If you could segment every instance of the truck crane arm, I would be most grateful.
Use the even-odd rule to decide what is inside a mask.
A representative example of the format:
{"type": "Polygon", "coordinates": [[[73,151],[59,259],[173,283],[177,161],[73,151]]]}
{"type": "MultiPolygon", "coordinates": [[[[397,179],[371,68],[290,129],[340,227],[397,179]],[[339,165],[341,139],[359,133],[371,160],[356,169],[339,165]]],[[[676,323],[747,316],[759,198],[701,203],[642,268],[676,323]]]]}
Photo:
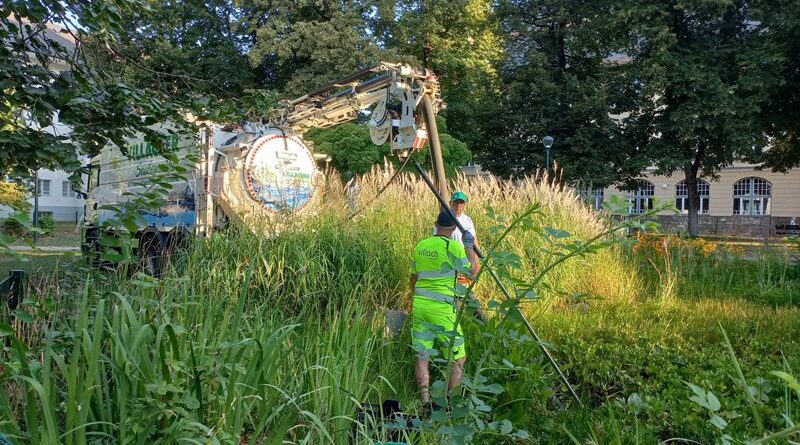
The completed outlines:
{"type": "Polygon", "coordinates": [[[271,113],[266,126],[248,124],[238,136],[213,149],[214,154],[207,155],[206,171],[213,185],[208,187],[224,214],[241,218],[245,215],[271,215],[277,212],[300,211],[312,202],[322,174],[316,170],[316,156],[302,140],[303,134],[313,128],[324,128],[355,120],[369,112],[369,131],[372,142],[379,146],[389,141],[393,153],[402,158],[429,143],[433,170],[441,192],[446,194],[446,183],[435,118],[435,114],[444,107],[440,94],[438,79],[429,70],[418,70],[406,65],[385,62],[363,70],[290,101],[284,101],[271,113]]]}
{"type": "Polygon", "coordinates": [[[408,65],[383,62],[373,67],[362,70],[293,100],[281,102],[281,108],[272,117],[273,125],[288,129],[294,133],[301,135],[311,128],[324,128],[357,119],[360,113],[372,107],[369,123],[371,139],[378,146],[390,140],[393,151],[403,151],[420,147],[425,137],[426,121],[417,111],[425,95],[430,98],[434,114],[444,108],[437,77],[431,71],[414,69],[408,65]]]}

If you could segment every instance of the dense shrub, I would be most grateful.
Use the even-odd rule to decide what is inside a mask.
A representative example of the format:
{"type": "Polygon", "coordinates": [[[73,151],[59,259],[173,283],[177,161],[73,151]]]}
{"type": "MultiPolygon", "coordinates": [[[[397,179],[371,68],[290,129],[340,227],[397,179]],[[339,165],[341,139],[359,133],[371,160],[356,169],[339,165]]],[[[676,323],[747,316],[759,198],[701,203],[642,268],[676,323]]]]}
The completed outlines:
{"type": "Polygon", "coordinates": [[[15,237],[19,237],[23,235],[26,231],[24,225],[14,218],[6,218],[2,224],[2,232],[7,235],[15,237]]]}
{"type": "Polygon", "coordinates": [[[52,216],[47,214],[41,216],[38,220],[38,227],[42,230],[42,234],[49,235],[53,233],[56,227],[55,222],[52,216]]]}

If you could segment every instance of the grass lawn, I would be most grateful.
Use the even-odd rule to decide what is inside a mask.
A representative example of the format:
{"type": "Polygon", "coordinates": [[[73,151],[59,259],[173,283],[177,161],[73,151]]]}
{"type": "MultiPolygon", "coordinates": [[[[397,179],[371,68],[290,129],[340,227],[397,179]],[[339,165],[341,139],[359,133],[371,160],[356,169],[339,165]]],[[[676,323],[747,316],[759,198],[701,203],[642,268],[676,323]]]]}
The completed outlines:
{"type": "Polygon", "coordinates": [[[54,232],[50,235],[39,239],[39,245],[44,246],[75,247],[80,247],[81,237],[81,233],[78,225],[72,222],[57,222],[54,232]]]}
{"type": "MultiPolygon", "coordinates": [[[[72,247],[76,248],[80,247],[81,237],[81,233],[76,223],[71,222],[57,222],[55,229],[50,235],[40,235],[36,246],[49,247],[72,247]]],[[[24,237],[11,244],[24,245],[32,243],[32,237],[24,237]]]]}
{"type": "Polygon", "coordinates": [[[69,269],[76,265],[80,260],[80,256],[79,252],[47,252],[25,251],[20,253],[20,257],[4,256],[0,256],[0,280],[6,278],[11,270],[20,269],[24,270],[29,274],[35,274],[40,275],[47,274],[51,274],[56,270],[69,269]]]}

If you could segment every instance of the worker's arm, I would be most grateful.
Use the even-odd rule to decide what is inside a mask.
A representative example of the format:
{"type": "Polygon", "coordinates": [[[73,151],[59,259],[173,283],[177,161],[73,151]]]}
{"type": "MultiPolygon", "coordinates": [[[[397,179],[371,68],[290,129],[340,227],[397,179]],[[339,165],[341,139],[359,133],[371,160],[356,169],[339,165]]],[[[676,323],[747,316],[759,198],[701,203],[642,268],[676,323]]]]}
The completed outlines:
{"type": "Polygon", "coordinates": [[[476,240],[474,236],[470,230],[466,230],[463,235],[463,239],[465,250],[466,255],[470,263],[470,273],[474,278],[480,269],[479,259],[474,249],[474,246],[477,246],[476,240]]]}
{"type": "Polygon", "coordinates": [[[410,276],[410,285],[412,296],[413,297],[414,290],[418,277],[417,272],[415,255],[412,252],[412,259],[409,270],[410,276]]]}
{"type": "Polygon", "coordinates": [[[474,279],[477,275],[480,270],[480,261],[473,248],[468,248],[470,249],[465,249],[467,257],[470,262],[470,273],[474,279]]]}

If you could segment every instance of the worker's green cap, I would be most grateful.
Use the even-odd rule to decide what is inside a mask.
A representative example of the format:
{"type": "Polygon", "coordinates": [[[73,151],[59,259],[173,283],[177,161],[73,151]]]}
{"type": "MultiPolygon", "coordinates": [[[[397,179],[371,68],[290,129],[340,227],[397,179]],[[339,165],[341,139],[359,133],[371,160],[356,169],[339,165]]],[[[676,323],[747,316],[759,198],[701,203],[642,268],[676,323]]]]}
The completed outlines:
{"type": "Polygon", "coordinates": [[[461,201],[468,202],[468,198],[466,194],[465,193],[461,191],[457,191],[452,194],[450,201],[454,201],[461,200],[461,201]]]}

